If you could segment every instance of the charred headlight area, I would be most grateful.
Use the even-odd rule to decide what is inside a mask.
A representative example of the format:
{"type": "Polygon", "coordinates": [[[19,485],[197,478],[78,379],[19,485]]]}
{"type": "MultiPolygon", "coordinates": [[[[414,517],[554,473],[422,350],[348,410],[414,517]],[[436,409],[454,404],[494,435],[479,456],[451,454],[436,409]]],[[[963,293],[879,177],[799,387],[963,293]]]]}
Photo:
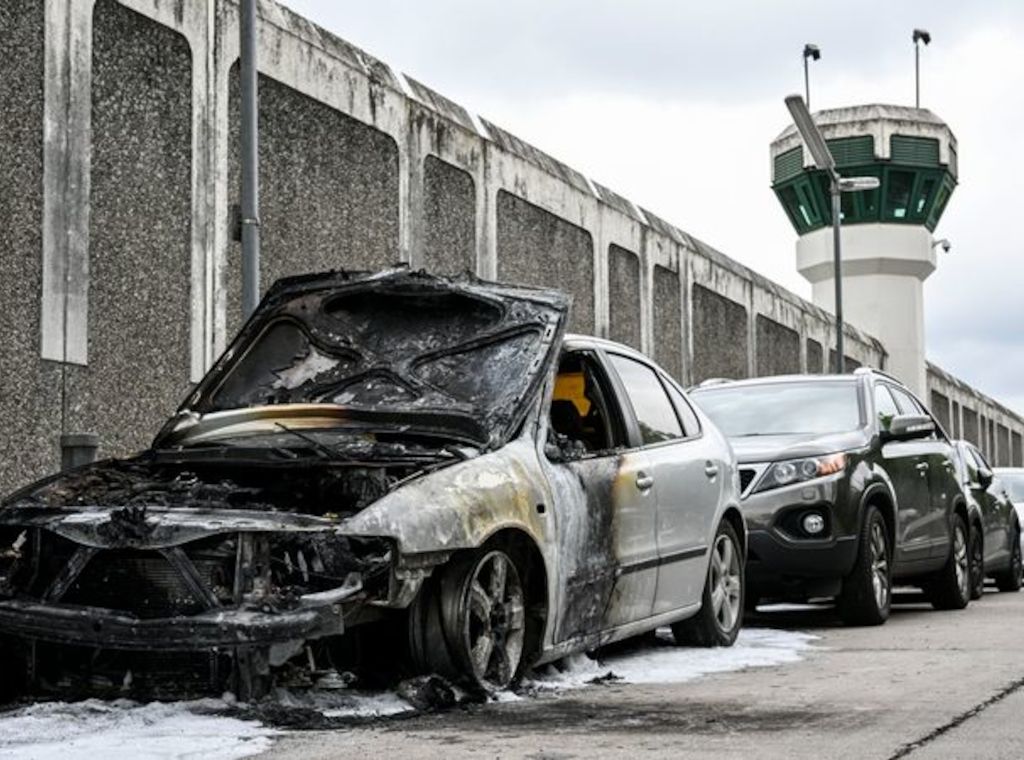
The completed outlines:
{"type": "Polygon", "coordinates": [[[37,538],[37,531],[12,527],[0,527],[0,596],[12,596],[18,588],[22,587],[30,581],[32,568],[38,553],[33,539],[37,538]]]}
{"type": "Polygon", "coordinates": [[[351,537],[333,534],[281,534],[268,541],[270,586],[282,600],[306,594],[326,592],[337,587],[360,582],[366,596],[371,598],[386,594],[393,554],[390,542],[381,538],[351,537]]]}

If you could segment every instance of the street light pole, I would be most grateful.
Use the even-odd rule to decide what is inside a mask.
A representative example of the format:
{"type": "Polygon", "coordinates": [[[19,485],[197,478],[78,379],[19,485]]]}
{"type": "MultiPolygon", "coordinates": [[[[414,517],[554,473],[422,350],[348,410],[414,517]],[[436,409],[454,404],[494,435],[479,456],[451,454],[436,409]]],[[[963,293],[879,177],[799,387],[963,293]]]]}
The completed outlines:
{"type": "Polygon", "coordinates": [[[841,193],[875,189],[879,186],[879,179],[875,177],[862,177],[844,178],[839,175],[832,155],[822,134],[815,123],[801,95],[791,95],[785,98],[785,103],[793,118],[797,129],[816,166],[827,173],[830,183],[833,235],[833,271],[835,287],[836,347],[835,372],[840,375],[845,371],[844,348],[844,331],[842,297],[841,246],[841,193]]]}
{"type": "Polygon", "coordinates": [[[920,47],[919,42],[923,42],[926,46],[930,44],[931,38],[930,33],[922,29],[914,29],[912,35],[915,51],[915,107],[920,109],[920,78],[919,57],[920,47]]]}
{"type": "Polygon", "coordinates": [[[809,80],[809,59],[819,60],[821,55],[820,50],[816,44],[807,43],[803,50],[803,60],[805,83],[805,96],[808,109],[810,105],[809,80]]]}
{"type": "Polygon", "coordinates": [[[844,350],[844,333],[841,246],[841,189],[838,175],[834,174],[830,181],[831,201],[833,229],[833,255],[834,291],[836,327],[836,351],[835,370],[836,374],[841,374],[845,371],[844,350]]]}

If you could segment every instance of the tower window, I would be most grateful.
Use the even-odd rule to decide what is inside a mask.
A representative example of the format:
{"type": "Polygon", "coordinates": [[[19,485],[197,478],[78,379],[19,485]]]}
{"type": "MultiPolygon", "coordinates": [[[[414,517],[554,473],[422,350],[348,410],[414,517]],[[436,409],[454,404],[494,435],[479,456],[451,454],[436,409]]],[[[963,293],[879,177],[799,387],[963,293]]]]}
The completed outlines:
{"type": "Polygon", "coordinates": [[[905,171],[890,171],[888,175],[888,185],[886,195],[885,214],[887,218],[898,219],[906,219],[910,203],[910,198],[915,176],[913,172],[905,171]]]}

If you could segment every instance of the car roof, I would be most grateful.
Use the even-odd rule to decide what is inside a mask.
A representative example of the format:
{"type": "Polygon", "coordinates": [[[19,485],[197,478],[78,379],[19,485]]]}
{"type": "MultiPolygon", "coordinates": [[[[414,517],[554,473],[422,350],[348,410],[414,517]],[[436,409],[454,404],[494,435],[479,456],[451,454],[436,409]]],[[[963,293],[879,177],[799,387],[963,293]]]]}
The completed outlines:
{"type": "Polygon", "coordinates": [[[652,358],[630,346],[614,341],[590,335],[574,333],[567,333],[563,340],[563,345],[575,348],[589,347],[610,350],[635,357],[652,364],[657,364],[652,358]]]}

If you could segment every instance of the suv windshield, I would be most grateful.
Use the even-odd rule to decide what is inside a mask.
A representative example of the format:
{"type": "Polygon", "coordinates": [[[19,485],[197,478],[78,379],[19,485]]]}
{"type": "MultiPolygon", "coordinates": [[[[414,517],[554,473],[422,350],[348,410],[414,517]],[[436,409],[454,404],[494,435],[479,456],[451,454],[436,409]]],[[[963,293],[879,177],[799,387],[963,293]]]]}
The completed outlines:
{"type": "Polygon", "coordinates": [[[1004,473],[999,475],[1005,486],[1010,498],[1014,502],[1024,502],[1024,472],[1016,473],[1004,473]]]}
{"type": "Polygon", "coordinates": [[[727,386],[694,391],[692,397],[728,437],[838,433],[856,430],[863,424],[857,383],[853,382],[819,382],[767,383],[760,385],[727,386]]]}

